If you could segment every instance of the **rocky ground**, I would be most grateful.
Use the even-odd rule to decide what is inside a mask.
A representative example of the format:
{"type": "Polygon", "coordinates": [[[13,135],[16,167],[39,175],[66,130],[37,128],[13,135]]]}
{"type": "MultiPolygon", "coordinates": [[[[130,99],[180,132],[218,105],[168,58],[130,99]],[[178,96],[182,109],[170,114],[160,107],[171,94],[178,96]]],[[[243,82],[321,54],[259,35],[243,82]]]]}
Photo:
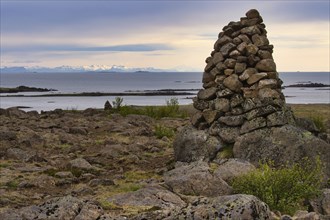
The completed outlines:
{"type": "Polygon", "coordinates": [[[218,171],[222,165],[222,171],[229,163],[236,163],[238,167],[253,168],[238,161],[221,161],[217,164],[208,164],[204,162],[188,165],[175,163],[172,143],[174,138],[169,131],[176,131],[190,123],[188,119],[170,118],[154,119],[147,116],[135,115],[122,116],[118,114],[110,114],[101,110],[88,109],[84,111],[69,111],[57,110],[49,112],[25,112],[14,108],[12,109],[0,109],[0,207],[0,219],[194,219],[214,218],[221,215],[225,218],[235,219],[239,214],[249,219],[258,212],[258,219],[267,219],[274,215],[263,202],[252,196],[244,195],[230,195],[231,187],[224,181],[232,177],[218,171]],[[176,171],[181,174],[181,179],[177,177],[176,171]],[[183,182],[190,187],[181,187],[183,182]],[[220,214],[210,210],[219,210],[220,214]],[[219,195],[213,193],[218,191],[219,195]]]}

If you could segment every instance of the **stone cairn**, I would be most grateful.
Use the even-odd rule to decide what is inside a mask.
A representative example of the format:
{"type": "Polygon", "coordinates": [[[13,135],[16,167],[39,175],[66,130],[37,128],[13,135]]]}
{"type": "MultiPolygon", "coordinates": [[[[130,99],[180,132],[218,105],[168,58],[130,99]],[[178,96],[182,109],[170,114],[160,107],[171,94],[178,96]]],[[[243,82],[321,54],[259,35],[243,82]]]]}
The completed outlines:
{"type": "Polygon", "coordinates": [[[193,126],[199,129],[208,129],[208,134],[220,137],[225,143],[234,143],[236,138],[240,135],[250,132],[254,130],[267,127],[280,126],[294,121],[292,113],[285,105],[285,99],[281,89],[282,82],[276,70],[276,65],[273,59],[273,45],[269,44],[267,36],[267,32],[262,18],[257,10],[251,9],[246,13],[246,17],[242,17],[239,22],[231,22],[222,29],[214,46],[211,56],[206,58],[206,66],[203,75],[203,88],[198,93],[193,102],[194,107],[199,110],[191,119],[193,126]]]}

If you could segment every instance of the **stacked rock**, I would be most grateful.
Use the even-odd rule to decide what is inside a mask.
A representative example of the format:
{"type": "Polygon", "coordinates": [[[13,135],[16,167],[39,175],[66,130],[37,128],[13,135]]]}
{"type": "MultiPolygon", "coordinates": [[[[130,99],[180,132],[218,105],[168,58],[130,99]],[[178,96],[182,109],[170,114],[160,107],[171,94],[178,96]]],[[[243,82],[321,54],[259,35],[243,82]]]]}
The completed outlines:
{"type": "Polygon", "coordinates": [[[250,132],[257,129],[266,127],[279,126],[289,123],[294,118],[292,114],[285,105],[285,98],[281,91],[282,82],[279,77],[273,57],[273,45],[270,45],[262,18],[257,10],[251,9],[246,13],[246,17],[242,17],[239,22],[231,22],[222,29],[212,51],[211,56],[206,59],[206,66],[203,75],[203,89],[198,92],[197,97],[193,99],[194,107],[200,111],[192,117],[192,124],[199,129],[209,129],[209,133],[220,137],[224,142],[233,143],[239,135],[250,132]]]}

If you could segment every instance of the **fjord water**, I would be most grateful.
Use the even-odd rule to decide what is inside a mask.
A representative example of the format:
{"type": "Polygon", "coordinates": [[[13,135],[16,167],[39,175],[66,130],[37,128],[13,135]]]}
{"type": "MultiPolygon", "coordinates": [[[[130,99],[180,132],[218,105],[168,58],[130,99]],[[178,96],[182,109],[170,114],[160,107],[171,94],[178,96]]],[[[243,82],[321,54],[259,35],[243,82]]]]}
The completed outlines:
{"type": "MultiPolygon", "coordinates": [[[[16,87],[22,85],[32,87],[54,89],[59,91],[49,93],[70,93],[93,92],[106,92],[108,93],[134,91],[169,89],[185,89],[197,94],[196,89],[202,88],[201,78],[203,73],[195,72],[148,72],[126,73],[103,73],[87,72],[85,73],[1,73],[0,87],[16,87]]],[[[68,109],[102,108],[106,100],[112,101],[116,97],[106,96],[62,97],[3,97],[10,94],[1,94],[0,101],[1,108],[6,108],[16,106],[23,106],[32,107],[26,110],[50,110],[58,108],[68,109]]],[[[300,103],[304,104],[311,103],[330,103],[330,87],[323,87],[321,88],[287,88],[283,90],[287,103],[300,103]]],[[[305,83],[310,82],[317,83],[330,84],[330,72],[285,72],[280,74],[284,86],[299,83],[305,83]]],[[[173,96],[124,96],[124,103],[128,105],[164,105],[164,103],[173,96]]],[[[193,103],[191,99],[194,95],[177,96],[180,104],[186,104],[193,103]]],[[[28,95],[47,94],[47,93],[18,93],[21,95],[28,95]]]]}

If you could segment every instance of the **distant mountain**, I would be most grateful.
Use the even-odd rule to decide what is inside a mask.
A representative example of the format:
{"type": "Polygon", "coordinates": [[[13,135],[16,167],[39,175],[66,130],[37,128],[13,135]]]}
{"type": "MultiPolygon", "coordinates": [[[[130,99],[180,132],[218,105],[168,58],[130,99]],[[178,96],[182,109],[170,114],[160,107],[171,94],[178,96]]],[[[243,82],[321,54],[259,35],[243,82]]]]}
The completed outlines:
{"type": "Polygon", "coordinates": [[[128,67],[120,65],[111,65],[113,66],[105,65],[98,65],[76,66],[68,66],[62,65],[64,66],[54,67],[42,67],[38,66],[32,67],[6,67],[0,68],[0,72],[3,73],[15,73],[36,72],[45,73],[56,72],[54,73],[61,72],[115,72],[176,72],[176,70],[172,69],[159,69],[151,67],[142,68],[128,67]]]}
{"type": "Polygon", "coordinates": [[[3,67],[5,68],[0,68],[0,73],[23,73],[28,72],[26,68],[24,67],[3,67]]]}

